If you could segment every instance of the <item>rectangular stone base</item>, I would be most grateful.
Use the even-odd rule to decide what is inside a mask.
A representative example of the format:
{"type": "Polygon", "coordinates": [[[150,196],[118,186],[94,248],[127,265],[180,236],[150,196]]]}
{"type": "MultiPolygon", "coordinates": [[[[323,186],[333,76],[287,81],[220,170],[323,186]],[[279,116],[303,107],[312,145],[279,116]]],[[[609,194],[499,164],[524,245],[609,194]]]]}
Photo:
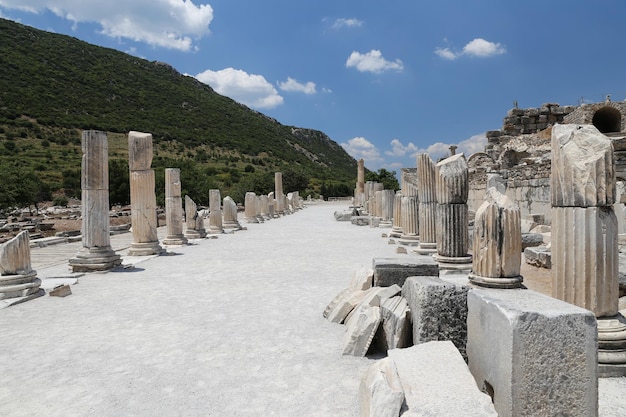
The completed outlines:
{"type": "Polygon", "coordinates": [[[395,284],[402,287],[407,278],[413,276],[439,276],[439,269],[437,264],[430,256],[425,256],[414,260],[410,260],[406,258],[374,258],[372,263],[374,272],[373,281],[373,286],[390,286],[395,284]]]}

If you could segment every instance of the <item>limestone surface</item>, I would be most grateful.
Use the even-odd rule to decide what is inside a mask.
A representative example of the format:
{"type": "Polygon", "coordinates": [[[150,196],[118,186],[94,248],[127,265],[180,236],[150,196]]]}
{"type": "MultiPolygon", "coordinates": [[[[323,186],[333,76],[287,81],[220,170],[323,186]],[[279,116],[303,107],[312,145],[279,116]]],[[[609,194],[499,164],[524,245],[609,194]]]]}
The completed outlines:
{"type": "Polygon", "coordinates": [[[402,288],[406,279],[412,276],[439,276],[439,270],[438,264],[430,258],[420,259],[409,259],[405,257],[403,258],[374,258],[372,261],[372,267],[374,271],[373,282],[373,286],[389,286],[396,284],[402,288]]]}
{"type": "Polygon", "coordinates": [[[376,306],[370,306],[364,305],[357,310],[352,318],[347,322],[346,331],[343,340],[343,347],[342,354],[362,357],[366,355],[379,326],[381,318],[380,313],[380,308],[376,306]]]}
{"type": "Polygon", "coordinates": [[[400,295],[383,300],[381,304],[382,330],[381,339],[383,351],[392,349],[408,347],[413,344],[411,322],[411,314],[406,299],[400,295]]]}
{"type": "Polygon", "coordinates": [[[398,417],[405,398],[404,392],[400,383],[395,363],[389,358],[385,358],[378,361],[369,367],[360,384],[359,391],[359,405],[361,417],[398,417]]]}
{"type": "Polygon", "coordinates": [[[467,202],[469,189],[468,176],[468,166],[464,155],[461,153],[449,157],[436,164],[435,171],[435,186],[437,202],[440,204],[463,204],[467,202]]]}

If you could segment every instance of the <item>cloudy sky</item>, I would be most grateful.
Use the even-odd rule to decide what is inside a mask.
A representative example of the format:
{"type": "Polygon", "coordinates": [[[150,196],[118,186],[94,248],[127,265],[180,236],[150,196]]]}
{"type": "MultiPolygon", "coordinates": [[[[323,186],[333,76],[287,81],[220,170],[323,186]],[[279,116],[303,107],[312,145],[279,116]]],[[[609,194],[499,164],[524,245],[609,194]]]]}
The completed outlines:
{"type": "Polygon", "coordinates": [[[427,151],[435,158],[443,155],[453,143],[468,155],[484,149],[484,131],[501,128],[503,118],[516,100],[520,107],[539,107],[542,103],[555,102],[565,105],[601,101],[610,93],[613,100],[626,100],[626,85],[622,61],[626,59],[625,0],[578,1],[564,0],[511,2],[499,0],[378,1],[368,0],[106,0],[0,0],[0,16],[42,29],[69,35],[97,45],[114,48],[147,59],[167,62],[178,70],[212,86],[215,90],[289,125],[322,130],[356,158],[364,158],[369,169],[415,166],[415,153],[427,151]]]}

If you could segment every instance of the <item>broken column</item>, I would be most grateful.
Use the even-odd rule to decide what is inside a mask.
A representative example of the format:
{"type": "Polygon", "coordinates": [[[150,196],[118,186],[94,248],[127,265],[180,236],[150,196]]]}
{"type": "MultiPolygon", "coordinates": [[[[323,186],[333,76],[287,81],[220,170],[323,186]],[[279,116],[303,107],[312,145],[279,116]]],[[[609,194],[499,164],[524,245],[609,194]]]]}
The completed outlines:
{"type": "Polygon", "coordinates": [[[152,134],[132,131],[128,135],[129,153],[130,183],[131,217],[133,241],[127,253],[131,256],[145,256],[163,253],[164,249],[159,244],[157,233],[157,224],[155,182],[155,174],[151,167],[153,152],[152,134]]]}
{"type": "Polygon", "coordinates": [[[276,215],[281,216],[284,214],[285,207],[282,177],[282,172],[275,172],[275,194],[276,204],[275,211],[276,215]]]}
{"type": "Polygon", "coordinates": [[[470,282],[479,286],[495,288],[519,288],[524,278],[520,275],[522,246],[521,227],[521,217],[519,207],[506,196],[497,191],[496,188],[489,188],[486,193],[486,201],[478,208],[474,222],[472,271],[469,275],[470,282]]]}
{"type": "MultiPolygon", "coordinates": [[[[0,300],[9,305],[14,304],[38,297],[44,294],[44,290],[40,288],[41,281],[37,276],[37,272],[31,268],[31,261],[29,235],[28,231],[22,231],[15,237],[0,245],[0,300]]],[[[4,307],[0,304],[0,308],[4,307]]]]}
{"type": "Polygon", "coordinates": [[[165,196],[167,232],[167,237],[161,242],[165,245],[183,245],[187,243],[187,239],[183,235],[183,211],[181,189],[180,168],[167,168],[165,171],[165,196]]]}
{"type": "Polygon", "coordinates": [[[402,208],[401,206],[402,198],[402,194],[400,190],[395,193],[394,199],[393,218],[392,225],[392,229],[390,233],[390,237],[398,238],[402,236],[401,217],[401,212],[402,208]]]}
{"type": "Polygon", "coordinates": [[[260,213],[261,217],[265,220],[269,220],[273,217],[270,216],[270,206],[269,199],[267,195],[261,195],[259,196],[260,202],[260,213]]]}
{"type": "Polygon", "coordinates": [[[68,261],[73,272],[85,272],[109,270],[121,264],[121,257],[110,247],[109,200],[108,148],[108,138],[105,132],[90,130],[82,132],[81,196],[82,234],[82,247],[74,257],[68,261]]]}
{"type": "Polygon", "coordinates": [[[242,229],[242,228],[238,220],[237,212],[237,206],[233,199],[229,195],[223,199],[223,227],[226,229],[233,229],[238,230],[242,229]]]}
{"type": "Polygon", "coordinates": [[[418,194],[416,170],[409,168],[404,168],[401,172],[401,187],[403,196],[401,202],[402,235],[398,241],[401,245],[416,246],[419,244],[419,230],[418,219],[419,201],[418,194]]]}
{"type": "MultiPolygon", "coordinates": [[[[259,221],[257,215],[257,198],[255,192],[246,192],[244,204],[245,208],[245,218],[248,223],[258,223],[259,221]]],[[[284,213],[284,207],[283,210],[284,213]]]]}
{"type": "Polygon", "coordinates": [[[469,234],[468,229],[469,225],[467,200],[469,188],[468,177],[468,166],[464,156],[461,152],[439,162],[435,167],[435,172],[437,207],[437,225],[436,229],[437,239],[437,253],[432,256],[440,265],[440,270],[467,270],[471,270],[472,257],[468,254],[469,234]]]}
{"type": "Polygon", "coordinates": [[[437,252],[436,235],[436,218],[437,202],[436,193],[435,164],[427,153],[421,153],[417,155],[417,172],[419,207],[418,214],[419,218],[418,225],[420,232],[420,240],[419,247],[414,251],[420,254],[431,254],[437,252]]]}
{"type": "Polygon", "coordinates": [[[552,274],[553,282],[552,293],[554,297],[592,311],[598,319],[598,371],[600,376],[626,376],[626,320],[618,311],[618,224],[613,208],[615,201],[615,165],[611,140],[591,125],[554,125],[552,132],[551,198],[552,208],[552,274]]]}
{"type": "Polygon", "coordinates": [[[365,189],[364,160],[359,158],[357,165],[357,180],[355,192],[355,201],[354,205],[362,207],[364,205],[365,197],[365,189]]]}
{"type": "Polygon", "coordinates": [[[186,195],[185,198],[185,212],[186,230],[184,236],[189,239],[200,239],[206,237],[206,231],[204,225],[204,219],[199,215],[196,203],[190,197],[186,195]]]}
{"type": "Polygon", "coordinates": [[[219,189],[210,189],[209,192],[209,228],[207,232],[209,234],[220,234],[224,231],[222,219],[221,201],[221,197],[219,189]]]}
{"type": "Polygon", "coordinates": [[[382,204],[381,213],[381,222],[379,227],[392,227],[392,223],[394,211],[395,195],[394,190],[383,190],[381,193],[381,206],[382,204]]]}

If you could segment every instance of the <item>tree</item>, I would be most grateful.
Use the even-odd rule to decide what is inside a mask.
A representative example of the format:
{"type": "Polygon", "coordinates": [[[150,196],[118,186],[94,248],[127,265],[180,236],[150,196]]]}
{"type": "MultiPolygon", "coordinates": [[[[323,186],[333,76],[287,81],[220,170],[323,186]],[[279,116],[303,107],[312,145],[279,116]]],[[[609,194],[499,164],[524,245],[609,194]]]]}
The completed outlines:
{"type": "Polygon", "coordinates": [[[388,171],[384,168],[380,168],[377,172],[369,171],[365,176],[365,181],[375,181],[383,184],[384,189],[387,189],[396,191],[400,189],[398,181],[396,177],[396,171],[388,171]]]}

